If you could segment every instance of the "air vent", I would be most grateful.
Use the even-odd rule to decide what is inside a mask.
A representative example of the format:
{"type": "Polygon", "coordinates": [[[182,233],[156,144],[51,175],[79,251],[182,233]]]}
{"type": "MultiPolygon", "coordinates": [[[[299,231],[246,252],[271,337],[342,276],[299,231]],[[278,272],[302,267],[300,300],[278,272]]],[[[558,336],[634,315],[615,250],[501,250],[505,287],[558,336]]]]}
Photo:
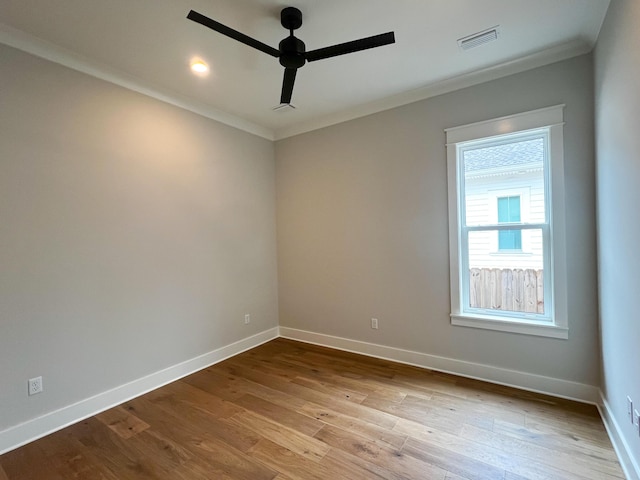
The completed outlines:
{"type": "Polygon", "coordinates": [[[291,110],[295,110],[297,108],[292,104],[281,104],[274,107],[272,107],[272,111],[277,112],[282,112],[291,110]]]}
{"type": "Polygon", "coordinates": [[[499,33],[500,33],[499,26],[496,26],[491,28],[462,38],[457,40],[459,47],[463,50],[468,50],[479,46],[498,39],[499,33]]]}

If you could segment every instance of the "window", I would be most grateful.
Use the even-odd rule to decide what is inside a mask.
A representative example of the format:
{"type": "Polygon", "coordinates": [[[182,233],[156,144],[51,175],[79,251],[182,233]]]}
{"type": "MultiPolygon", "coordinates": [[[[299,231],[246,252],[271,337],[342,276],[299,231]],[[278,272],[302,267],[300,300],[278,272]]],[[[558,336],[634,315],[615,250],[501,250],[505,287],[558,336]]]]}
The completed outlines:
{"type": "MultiPolygon", "coordinates": [[[[520,208],[520,196],[512,196],[508,197],[499,197],[497,201],[498,224],[510,223],[520,223],[521,219],[520,208]]],[[[498,232],[498,250],[502,251],[509,250],[522,250],[522,230],[502,230],[498,232]]]]}
{"type": "Polygon", "coordinates": [[[446,130],[449,188],[451,290],[451,319],[455,325],[562,338],[568,338],[566,306],[566,278],[564,232],[563,164],[563,105],[446,130]]]}

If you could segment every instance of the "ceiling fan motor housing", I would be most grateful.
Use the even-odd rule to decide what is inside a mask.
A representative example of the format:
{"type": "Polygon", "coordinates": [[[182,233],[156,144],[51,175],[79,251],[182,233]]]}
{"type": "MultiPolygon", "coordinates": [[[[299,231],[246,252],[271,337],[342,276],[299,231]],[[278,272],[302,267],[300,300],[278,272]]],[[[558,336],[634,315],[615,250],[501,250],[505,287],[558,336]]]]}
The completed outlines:
{"type": "Polygon", "coordinates": [[[279,59],[281,65],[287,68],[301,68],[305,63],[305,43],[294,36],[289,36],[281,41],[279,44],[279,49],[281,53],[279,59]]]}

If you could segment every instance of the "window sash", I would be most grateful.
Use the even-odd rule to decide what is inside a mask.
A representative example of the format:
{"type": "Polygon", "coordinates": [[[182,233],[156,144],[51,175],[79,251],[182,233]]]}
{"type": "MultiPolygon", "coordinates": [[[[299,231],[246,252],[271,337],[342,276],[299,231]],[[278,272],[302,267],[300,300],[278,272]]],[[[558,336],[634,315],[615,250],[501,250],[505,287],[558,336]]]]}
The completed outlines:
{"type": "Polygon", "coordinates": [[[460,227],[460,298],[459,313],[464,314],[481,313],[484,317],[500,320],[517,321],[525,317],[528,322],[534,321],[543,324],[553,324],[553,308],[554,304],[553,291],[553,277],[552,273],[550,244],[551,240],[551,229],[548,223],[533,224],[507,225],[500,224],[465,227],[460,227]],[[471,307],[469,286],[470,282],[469,247],[469,233],[476,231],[510,231],[523,229],[541,230],[543,250],[544,294],[545,304],[544,313],[511,312],[502,310],[484,309],[471,307]]]}

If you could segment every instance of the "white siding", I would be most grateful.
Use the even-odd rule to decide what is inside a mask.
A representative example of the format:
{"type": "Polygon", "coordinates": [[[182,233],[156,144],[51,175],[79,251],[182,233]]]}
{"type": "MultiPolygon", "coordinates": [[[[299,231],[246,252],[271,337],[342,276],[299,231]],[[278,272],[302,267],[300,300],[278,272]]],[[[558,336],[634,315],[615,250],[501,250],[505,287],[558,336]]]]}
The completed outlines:
{"type": "MultiPolygon", "coordinates": [[[[509,196],[520,195],[521,219],[523,223],[539,223],[544,221],[545,212],[544,199],[544,182],[542,171],[519,174],[465,179],[467,225],[498,224],[497,211],[497,198],[509,196]]],[[[502,268],[543,269],[542,246],[542,235],[540,230],[522,230],[522,252],[514,253],[500,252],[498,248],[498,231],[471,232],[469,244],[469,260],[470,268],[502,268]]]]}

